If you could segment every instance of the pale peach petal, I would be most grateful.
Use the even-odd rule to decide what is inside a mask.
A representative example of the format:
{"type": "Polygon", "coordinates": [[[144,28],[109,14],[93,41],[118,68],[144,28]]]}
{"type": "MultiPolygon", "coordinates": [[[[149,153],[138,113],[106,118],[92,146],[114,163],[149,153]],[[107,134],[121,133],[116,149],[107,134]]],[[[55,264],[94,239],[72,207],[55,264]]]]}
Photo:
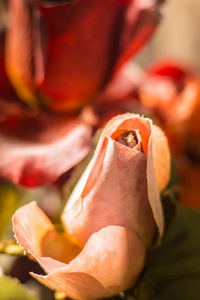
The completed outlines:
{"type": "MultiPolygon", "coordinates": [[[[93,158],[83,175],[71,196],[67,204],[62,217],[63,222],[67,230],[83,245],[85,244],[91,234],[109,225],[118,225],[126,227],[135,232],[146,245],[149,246],[155,233],[155,224],[157,225],[160,237],[162,236],[164,225],[162,209],[155,175],[152,148],[152,124],[151,120],[142,118],[137,115],[128,113],[114,118],[107,125],[102,133],[93,158]],[[137,129],[141,137],[141,143],[143,152],[122,145],[114,140],[119,131],[137,129]]],[[[166,161],[167,169],[169,161],[166,161]]]]}
{"type": "Polygon", "coordinates": [[[129,288],[135,283],[139,276],[144,264],[145,256],[145,252],[143,244],[134,233],[122,227],[116,226],[109,226],[93,234],[88,241],[81,253],[64,268],[61,268],[53,271],[46,276],[39,276],[33,273],[32,275],[41,282],[51,288],[65,293],[70,297],[77,299],[97,299],[109,297],[129,288]]]}
{"type": "Polygon", "coordinates": [[[149,201],[153,214],[158,230],[159,235],[158,242],[160,242],[162,236],[164,231],[164,220],[162,207],[158,188],[158,184],[156,180],[155,168],[154,167],[153,148],[152,143],[153,145],[153,128],[152,130],[152,134],[149,139],[148,147],[147,160],[147,173],[148,191],[148,195],[149,201]]]}
{"type": "Polygon", "coordinates": [[[33,277],[39,281],[44,285],[53,290],[57,289],[55,290],[62,292],[67,293],[67,295],[73,299],[81,300],[90,299],[95,299],[95,296],[101,295],[105,296],[105,290],[103,287],[96,279],[85,273],[79,272],[74,273],[74,272],[61,271],[61,269],[55,273],[47,276],[38,275],[33,273],[30,273],[33,277]]]}
{"type": "Polygon", "coordinates": [[[22,207],[17,210],[13,217],[13,226],[15,235],[19,244],[23,246],[26,250],[37,256],[41,256],[41,251],[40,244],[43,237],[49,230],[53,230],[54,227],[48,218],[37,205],[35,201],[22,207]]]}
{"type": "Polygon", "coordinates": [[[72,259],[79,253],[81,249],[76,245],[68,238],[66,234],[62,234],[56,231],[55,228],[48,218],[41,209],[37,206],[36,202],[32,202],[17,210],[17,211],[13,217],[13,227],[16,238],[19,244],[35,257],[36,257],[44,269],[48,272],[54,269],[65,265],[64,263],[68,262],[72,259]]]}
{"type": "Polygon", "coordinates": [[[154,125],[153,126],[153,157],[155,173],[159,191],[161,192],[166,186],[169,180],[170,176],[170,151],[167,138],[165,134],[158,126],[154,125]]]}

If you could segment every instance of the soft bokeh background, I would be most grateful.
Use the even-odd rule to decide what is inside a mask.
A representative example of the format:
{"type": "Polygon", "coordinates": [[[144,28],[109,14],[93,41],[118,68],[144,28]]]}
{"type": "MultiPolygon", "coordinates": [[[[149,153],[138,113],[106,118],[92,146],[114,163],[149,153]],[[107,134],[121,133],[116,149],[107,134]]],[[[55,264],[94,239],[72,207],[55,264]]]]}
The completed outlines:
{"type": "MultiPolygon", "coordinates": [[[[152,40],[138,56],[137,60],[142,66],[146,66],[155,61],[167,57],[179,60],[196,69],[200,73],[200,0],[167,0],[163,8],[163,18],[161,23],[157,30],[157,31],[152,40]]],[[[0,10],[1,14],[0,19],[0,29],[5,22],[5,15],[3,12],[3,2],[7,2],[4,0],[0,0],[0,10]]]]}
{"type": "Polygon", "coordinates": [[[200,74],[200,0],[167,0],[163,10],[163,18],[162,22],[153,38],[151,42],[138,57],[137,60],[142,66],[146,66],[159,59],[166,58],[172,58],[184,63],[195,69],[200,74]]]}

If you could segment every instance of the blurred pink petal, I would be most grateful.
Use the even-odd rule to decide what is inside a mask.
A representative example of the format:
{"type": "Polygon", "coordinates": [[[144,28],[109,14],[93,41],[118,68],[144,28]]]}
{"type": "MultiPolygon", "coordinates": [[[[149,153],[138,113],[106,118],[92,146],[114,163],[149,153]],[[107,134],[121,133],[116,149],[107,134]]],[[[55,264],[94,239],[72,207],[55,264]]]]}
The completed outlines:
{"type": "Polygon", "coordinates": [[[40,113],[31,118],[19,120],[13,124],[8,122],[5,122],[0,125],[0,177],[11,181],[17,184],[20,184],[32,187],[39,185],[44,185],[53,182],[62,174],[71,168],[86,156],[90,148],[91,136],[91,128],[86,124],[77,118],[40,113]]]}
{"type": "Polygon", "coordinates": [[[113,76],[106,87],[101,97],[100,98],[100,104],[105,105],[111,104],[114,103],[114,105],[119,104],[116,102],[121,101],[121,103],[126,104],[129,97],[133,96],[137,89],[142,83],[146,78],[146,74],[138,65],[134,63],[129,61],[129,62],[123,65],[113,76]]]}

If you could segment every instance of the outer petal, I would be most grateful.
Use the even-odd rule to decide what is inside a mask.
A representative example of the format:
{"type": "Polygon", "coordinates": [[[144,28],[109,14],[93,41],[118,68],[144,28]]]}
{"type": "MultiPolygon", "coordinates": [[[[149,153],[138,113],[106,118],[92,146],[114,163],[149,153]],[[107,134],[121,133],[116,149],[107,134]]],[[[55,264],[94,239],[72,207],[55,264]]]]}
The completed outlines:
{"type": "Polygon", "coordinates": [[[91,128],[77,118],[61,116],[56,116],[41,113],[31,118],[22,120],[17,123],[11,124],[7,122],[1,124],[0,131],[0,174],[1,178],[9,180],[15,183],[30,186],[44,185],[54,181],[62,174],[71,168],[85,157],[90,148],[91,128]]]}
{"type": "Polygon", "coordinates": [[[40,264],[44,267],[44,269],[48,272],[59,267],[65,266],[64,262],[68,262],[76,256],[80,252],[80,248],[69,240],[66,235],[58,233],[55,229],[53,225],[48,218],[38,206],[34,201],[29,204],[24,206],[17,210],[17,211],[13,217],[13,227],[15,235],[19,244],[39,260],[40,264]]]}
{"type": "Polygon", "coordinates": [[[158,186],[159,191],[161,191],[165,188],[170,176],[170,160],[171,162],[170,155],[170,151],[166,135],[164,133],[158,126],[154,125],[153,126],[153,144],[152,146],[154,166],[156,179],[158,186]]]}
{"type": "MultiPolygon", "coordinates": [[[[135,232],[148,247],[151,243],[155,230],[155,221],[161,237],[162,236],[164,225],[162,211],[153,163],[152,142],[152,125],[150,120],[142,118],[133,114],[125,114],[112,119],[105,128],[101,136],[95,152],[93,159],[87,168],[70,198],[67,204],[62,218],[67,230],[77,238],[83,245],[92,233],[99,230],[103,227],[110,225],[119,225],[130,229],[135,232]],[[138,129],[142,140],[142,146],[146,156],[142,153],[136,150],[128,148],[114,141],[112,138],[115,132],[124,129],[138,129]],[[108,206],[113,208],[108,210],[108,206]]],[[[164,175],[162,188],[166,183],[168,176],[164,175]]],[[[155,146],[154,154],[162,155],[155,146]]],[[[169,160],[165,162],[168,169],[169,160]]],[[[163,167],[158,158],[159,166],[163,167]]],[[[155,137],[160,137],[156,134],[155,137]]],[[[166,148],[169,145],[165,144],[166,148]]]]}
{"type": "Polygon", "coordinates": [[[145,254],[144,246],[137,236],[130,231],[122,227],[116,226],[109,226],[92,235],[85,246],[81,253],[65,267],[57,269],[51,272],[46,276],[32,275],[42,283],[53,289],[66,293],[70,297],[76,299],[97,299],[110,297],[118,293],[131,287],[137,280],[142,270],[144,264],[145,254]]]}

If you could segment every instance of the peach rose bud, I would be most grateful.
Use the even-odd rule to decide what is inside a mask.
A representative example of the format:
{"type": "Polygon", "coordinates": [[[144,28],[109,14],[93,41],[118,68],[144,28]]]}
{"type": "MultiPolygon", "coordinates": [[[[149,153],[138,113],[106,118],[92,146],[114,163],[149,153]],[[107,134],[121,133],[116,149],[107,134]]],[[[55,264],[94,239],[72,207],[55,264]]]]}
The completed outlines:
{"type": "Polygon", "coordinates": [[[161,129],[152,124],[151,120],[132,113],[128,113],[113,118],[107,125],[102,133],[92,160],[85,171],[66,205],[62,218],[63,223],[67,231],[74,236],[80,245],[84,245],[92,234],[109,225],[113,225],[122,226],[134,232],[140,239],[144,243],[145,247],[149,247],[158,232],[158,241],[163,234],[164,224],[162,210],[159,193],[163,190],[168,181],[170,172],[170,155],[167,140],[161,129]]]}
{"type": "Polygon", "coordinates": [[[144,266],[147,249],[160,240],[164,229],[164,222],[159,193],[166,185],[169,178],[170,166],[170,158],[168,144],[164,134],[159,128],[153,125],[151,120],[143,118],[137,115],[128,113],[114,118],[109,122],[102,133],[93,157],[71,196],[62,215],[62,219],[66,232],[61,234],[57,232],[49,220],[35,202],[30,203],[17,211],[13,218],[14,231],[19,244],[34,256],[48,274],[44,276],[32,274],[39,281],[50,288],[64,293],[74,299],[98,299],[111,297],[133,286],[138,279],[144,266]]]}

